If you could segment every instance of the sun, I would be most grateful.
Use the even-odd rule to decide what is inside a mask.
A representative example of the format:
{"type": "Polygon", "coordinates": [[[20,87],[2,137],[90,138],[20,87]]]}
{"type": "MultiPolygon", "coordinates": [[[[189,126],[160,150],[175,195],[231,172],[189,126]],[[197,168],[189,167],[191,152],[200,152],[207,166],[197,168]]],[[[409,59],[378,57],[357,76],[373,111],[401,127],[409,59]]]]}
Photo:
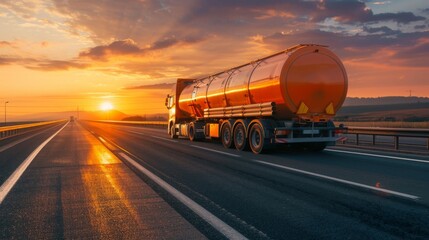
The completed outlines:
{"type": "Polygon", "coordinates": [[[103,102],[100,106],[100,110],[105,111],[109,111],[113,109],[113,107],[112,103],[108,102],[103,102]]]}

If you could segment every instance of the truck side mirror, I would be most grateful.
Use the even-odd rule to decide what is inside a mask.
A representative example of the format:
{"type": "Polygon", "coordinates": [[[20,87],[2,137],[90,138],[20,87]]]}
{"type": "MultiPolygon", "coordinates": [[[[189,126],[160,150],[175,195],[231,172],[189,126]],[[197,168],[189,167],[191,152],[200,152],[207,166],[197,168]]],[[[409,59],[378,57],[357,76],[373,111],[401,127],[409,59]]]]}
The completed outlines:
{"type": "Polygon", "coordinates": [[[168,93],[167,96],[165,100],[165,107],[166,105],[167,109],[170,109],[170,106],[168,105],[169,101],[169,97],[170,97],[168,93]]]}

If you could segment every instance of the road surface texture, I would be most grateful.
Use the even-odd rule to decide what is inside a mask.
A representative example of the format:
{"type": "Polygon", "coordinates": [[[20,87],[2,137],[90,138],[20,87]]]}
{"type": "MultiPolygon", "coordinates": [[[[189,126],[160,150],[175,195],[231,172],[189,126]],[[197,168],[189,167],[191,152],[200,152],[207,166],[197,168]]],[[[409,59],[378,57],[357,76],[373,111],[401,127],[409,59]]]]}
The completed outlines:
{"type": "MultiPolygon", "coordinates": [[[[166,203],[166,202],[115,156],[97,139],[79,125],[74,123],[70,123],[43,148],[8,195],[0,205],[0,239],[7,239],[176,239],[201,239],[206,238],[166,203]]],[[[56,126],[30,140],[21,143],[0,153],[1,173],[2,185],[5,181],[5,175],[10,175],[10,168],[2,168],[13,161],[17,161],[28,154],[34,146],[45,140],[47,135],[51,135],[63,126],[56,126]]]]}
{"type": "MultiPolygon", "coordinates": [[[[210,141],[192,142],[186,139],[169,139],[165,129],[139,127],[90,122],[81,122],[68,125],[42,149],[0,205],[1,238],[131,238],[198,239],[206,237],[214,239],[224,238],[275,239],[429,239],[429,157],[425,156],[344,148],[330,148],[318,153],[277,149],[265,154],[255,155],[250,152],[223,148],[222,143],[210,141]]],[[[0,153],[0,166],[4,165],[5,159],[16,159],[29,154],[24,152],[25,147],[19,145],[0,153]]],[[[62,126],[58,127],[45,135],[41,134],[32,138],[27,145],[35,144],[34,148],[62,126]]],[[[9,174],[10,170],[4,173],[0,170],[1,176],[9,174]]]]}

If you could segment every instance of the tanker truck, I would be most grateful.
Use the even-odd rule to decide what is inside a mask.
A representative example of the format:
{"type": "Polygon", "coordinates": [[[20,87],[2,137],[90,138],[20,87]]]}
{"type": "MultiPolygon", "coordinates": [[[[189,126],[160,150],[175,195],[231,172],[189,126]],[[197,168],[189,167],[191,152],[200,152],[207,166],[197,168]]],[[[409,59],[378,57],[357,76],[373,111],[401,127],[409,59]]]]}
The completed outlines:
{"type": "Polygon", "coordinates": [[[346,139],[340,135],[345,130],[344,126],[335,127],[332,119],[343,103],[347,95],[348,79],[344,66],[338,57],[325,46],[310,44],[300,44],[277,53],[209,76],[197,79],[178,79],[171,92],[166,96],[165,105],[169,110],[168,133],[171,138],[186,137],[193,141],[203,140],[208,138],[219,139],[226,148],[235,148],[240,151],[250,148],[252,152],[257,154],[276,145],[282,144],[292,147],[303,148],[313,151],[321,151],[327,146],[346,139]]]}

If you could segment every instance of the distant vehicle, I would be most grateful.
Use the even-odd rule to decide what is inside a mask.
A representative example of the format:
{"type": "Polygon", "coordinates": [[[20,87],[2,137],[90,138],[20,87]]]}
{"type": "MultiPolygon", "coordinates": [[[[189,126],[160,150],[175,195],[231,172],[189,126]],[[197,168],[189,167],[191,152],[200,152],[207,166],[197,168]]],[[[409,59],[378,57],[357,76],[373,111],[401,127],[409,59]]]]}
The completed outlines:
{"type": "Polygon", "coordinates": [[[74,122],[75,120],[74,116],[70,116],[70,122],[74,122]]]}
{"type": "Polygon", "coordinates": [[[309,44],[301,44],[261,59],[200,79],[179,79],[166,99],[165,104],[169,111],[168,134],[173,138],[180,136],[188,137],[192,141],[200,140],[207,137],[220,139],[223,145],[227,148],[234,147],[239,150],[244,150],[249,146],[254,153],[259,153],[276,144],[286,144],[293,147],[302,147],[314,151],[321,151],[328,145],[334,145],[336,141],[342,140],[341,133],[344,127],[335,127],[331,120],[342,105],[346,97],[348,84],[348,79],[344,66],[338,57],[324,46],[309,44]]]}

